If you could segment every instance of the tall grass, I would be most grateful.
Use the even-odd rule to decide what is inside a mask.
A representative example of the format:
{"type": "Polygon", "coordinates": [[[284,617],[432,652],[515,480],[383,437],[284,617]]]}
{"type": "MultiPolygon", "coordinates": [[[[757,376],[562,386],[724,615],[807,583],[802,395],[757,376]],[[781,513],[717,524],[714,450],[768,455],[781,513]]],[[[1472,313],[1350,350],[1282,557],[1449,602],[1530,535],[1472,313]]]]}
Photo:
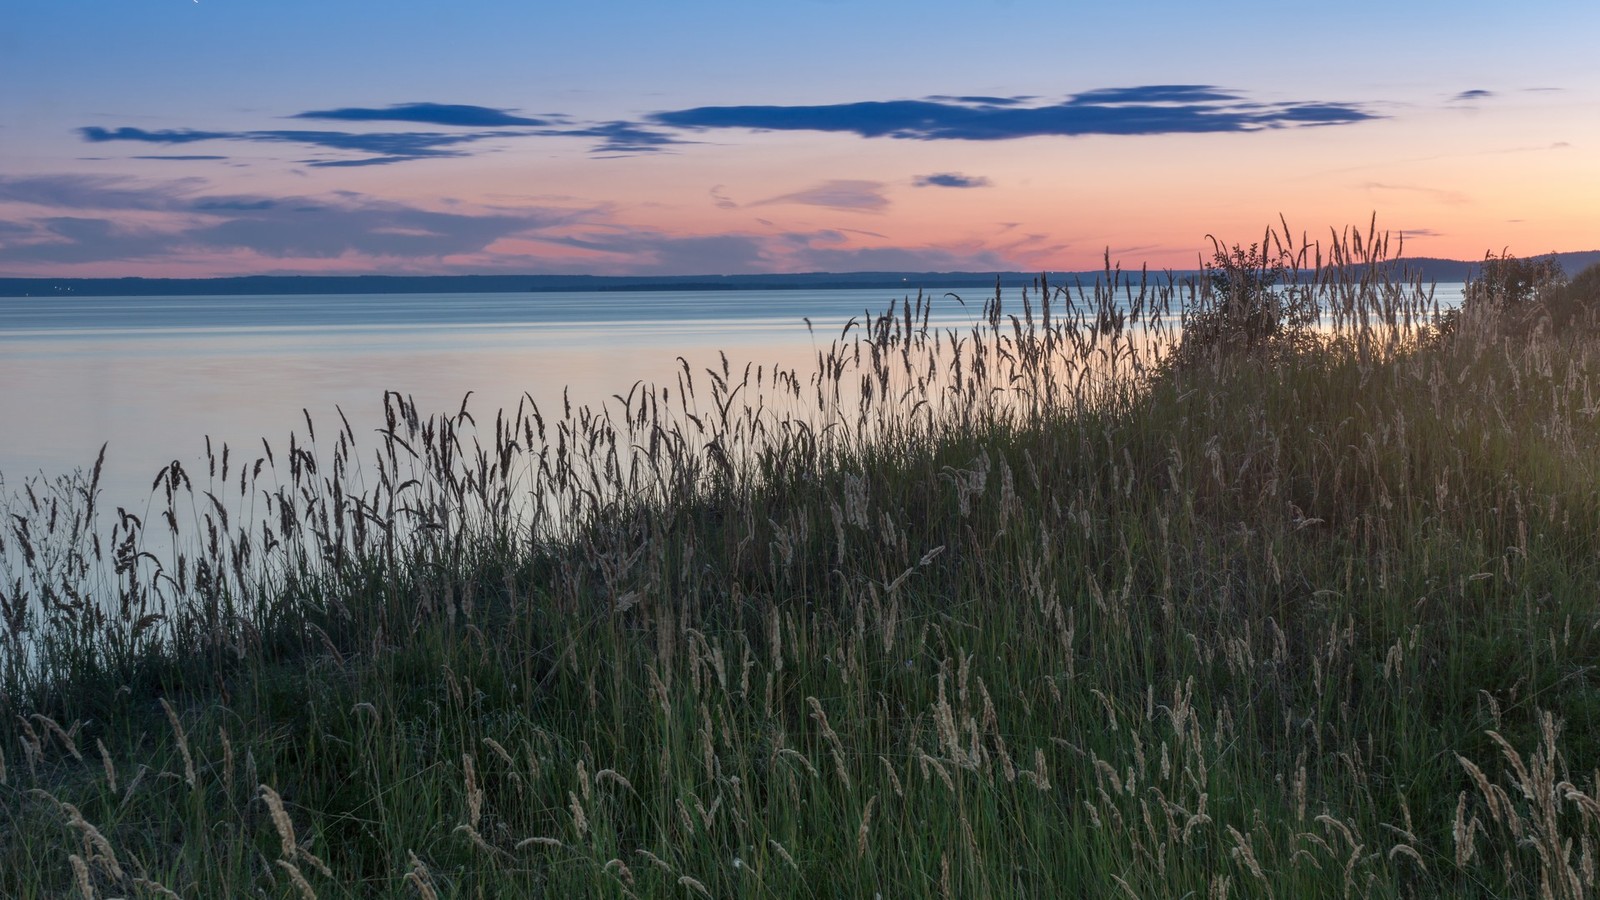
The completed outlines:
{"type": "MultiPolygon", "coordinates": [[[[1430,291],[1388,265],[1383,235],[1348,230],[1317,246],[1279,229],[1256,245],[1286,284],[1225,267],[1198,283],[1112,270],[1095,286],[1035,284],[1014,300],[995,292],[971,331],[932,329],[928,298],[907,299],[825,337],[812,372],[722,360],[665,385],[636,385],[602,408],[429,414],[391,393],[374,447],[348,425],[247,454],[219,447],[204,472],[164,469],[148,514],[96,510],[95,472],[24,490],[7,509],[0,708],[0,895],[93,896],[1593,896],[1600,823],[1597,579],[1600,575],[1600,442],[1595,441],[1600,343],[1589,328],[1499,329],[1486,292],[1443,330],[1430,291]]],[[[1595,301],[1587,275],[1559,289],[1563,310],[1595,301]]]]}

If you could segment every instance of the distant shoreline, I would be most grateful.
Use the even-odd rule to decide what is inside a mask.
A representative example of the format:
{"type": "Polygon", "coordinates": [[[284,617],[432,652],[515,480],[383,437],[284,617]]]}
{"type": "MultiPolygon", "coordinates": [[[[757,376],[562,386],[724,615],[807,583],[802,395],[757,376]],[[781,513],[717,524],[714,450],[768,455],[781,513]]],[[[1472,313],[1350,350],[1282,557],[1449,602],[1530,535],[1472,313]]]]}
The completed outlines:
{"type": "MultiPolygon", "coordinates": [[[[858,272],[848,273],[658,276],[535,275],[392,276],[380,275],[328,276],[267,275],[212,278],[0,278],[0,297],[85,296],[188,296],[318,294],[504,293],[628,291],[648,292],[679,291],[880,289],[914,291],[920,289],[993,288],[997,281],[1006,289],[1030,284],[1041,276],[1036,272],[858,272]]],[[[1396,266],[1427,281],[1460,282],[1476,275],[1482,261],[1418,258],[1393,261],[1396,266]]],[[[1554,254],[1569,275],[1600,261],[1600,250],[1554,254]]],[[[1043,274],[1052,284],[1091,283],[1104,274],[1103,270],[1043,274]]],[[[1150,270],[1150,277],[1191,277],[1197,270],[1150,270]]],[[[1123,276],[1138,280],[1139,269],[1123,269],[1123,276]]]]}

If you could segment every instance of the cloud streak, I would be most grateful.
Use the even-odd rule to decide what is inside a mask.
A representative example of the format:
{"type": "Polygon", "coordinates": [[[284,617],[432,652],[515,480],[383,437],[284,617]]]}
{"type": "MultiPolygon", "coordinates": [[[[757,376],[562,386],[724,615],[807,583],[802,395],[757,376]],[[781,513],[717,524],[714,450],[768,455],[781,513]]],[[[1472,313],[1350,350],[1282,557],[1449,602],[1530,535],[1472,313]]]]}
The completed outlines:
{"type": "Polygon", "coordinates": [[[697,142],[684,140],[672,134],[636,123],[617,121],[583,127],[554,130],[534,133],[552,136],[600,138],[600,142],[592,151],[594,155],[605,157],[633,156],[661,152],[671,146],[697,142]]]}
{"type": "Polygon", "coordinates": [[[831,180],[806,189],[756,202],[753,206],[785,204],[800,204],[849,211],[881,212],[889,207],[889,200],[884,194],[885,185],[880,182],[864,180],[831,180]]]}
{"type": "Polygon", "coordinates": [[[357,122],[366,121],[394,121],[446,126],[479,127],[544,126],[551,125],[554,119],[541,119],[518,116],[507,110],[469,105],[415,102],[391,105],[383,108],[351,107],[298,113],[290,118],[357,122]]]}
{"type": "Polygon", "coordinates": [[[232,139],[237,137],[237,133],[221,132],[208,132],[189,129],[161,130],[154,131],[132,127],[125,127],[110,129],[94,126],[78,128],[78,132],[85,141],[99,143],[118,141],[133,141],[160,144],[183,144],[203,141],[232,139]]]}
{"type": "Polygon", "coordinates": [[[970,176],[959,173],[935,173],[916,176],[913,181],[914,187],[940,187],[965,189],[987,187],[992,184],[988,178],[980,176],[970,176]]]}
{"type": "Polygon", "coordinates": [[[361,165],[379,165],[431,158],[459,157],[468,155],[461,146],[498,137],[518,136],[518,132],[503,131],[455,133],[427,132],[387,132],[367,133],[315,130],[260,130],[229,132],[183,130],[148,130],[132,127],[109,129],[91,126],[78,129],[80,136],[90,143],[133,142],[168,145],[178,145],[209,141],[227,141],[274,144],[296,144],[338,151],[370,154],[366,157],[354,159],[312,159],[303,161],[307,166],[326,167],[361,165]]]}
{"type": "Polygon", "coordinates": [[[1248,101],[1242,94],[1208,85],[1155,85],[1138,87],[1100,89],[1071,96],[1057,103],[1027,105],[1022,98],[930,98],[918,100],[871,101],[813,106],[711,106],[655,113],[647,119],[656,125],[695,131],[732,128],[765,131],[813,131],[854,134],[861,137],[928,141],[951,140],[986,141],[1048,136],[1137,135],[1249,132],[1280,128],[1348,124],[1379,118],[1377,114],[1355,104],[1314,102],[1264,103],[1248,101]]]}

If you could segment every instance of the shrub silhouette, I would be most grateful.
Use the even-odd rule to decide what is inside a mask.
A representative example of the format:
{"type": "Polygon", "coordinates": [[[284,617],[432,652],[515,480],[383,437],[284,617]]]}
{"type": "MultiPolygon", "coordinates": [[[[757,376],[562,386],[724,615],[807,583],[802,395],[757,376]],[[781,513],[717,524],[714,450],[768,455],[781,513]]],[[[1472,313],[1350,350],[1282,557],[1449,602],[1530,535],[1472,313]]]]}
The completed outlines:
{"type": "Polygon", "coordinates": [[[1184,370],[1204,360],[1217,361],[1244,357],[1275,362],[1297,354],[1315,344],[1312,330],[1318,317],[1310,293],[1297,283],[1298,261],[1292,252],[1280,245],[1273,252],[1265,242],[1226,247],[1212,236],[1213,257],[1204,270],[1194,308],[1185,314],[1182,343],[1167,360],[1168,370],[1184,370]]]}
{"type": "Polygon", "coordinates": [[[1435,340],[1450,340],[1466,334],[1494,334],[1502,337],[1527,338],[1543,329],[1553,334],[1575,331],[1593,332],[1597,328],[1596,308],[1600,303],[1600,265],[1590,266],[1569,281],[1556,256],[1522,259],[1505,250],[1499,255],[1487,254],[1479,277],[1466,285],[1461,308],[1440,314],[1435,327],[1435,340]]]}

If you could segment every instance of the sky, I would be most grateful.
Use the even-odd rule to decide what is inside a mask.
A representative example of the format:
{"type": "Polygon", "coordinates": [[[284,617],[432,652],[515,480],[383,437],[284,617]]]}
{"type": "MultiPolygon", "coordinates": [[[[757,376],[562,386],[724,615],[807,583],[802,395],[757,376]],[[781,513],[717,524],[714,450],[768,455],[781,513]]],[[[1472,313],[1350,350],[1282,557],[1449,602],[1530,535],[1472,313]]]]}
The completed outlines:
{"type": "Polygon", "coordinates": [[[833,271],[1072,271],[1098,268],[1107,255],[1125,267],[1194,268],[1215,238],[1246,245],[1281,218],[1314,241],[1373,220],[1411,255],[1462,258],[1600,248],[1600,68],[1592,61],[1600,4],[1586,0],[1495,5],[1469,0],[1319,4],[1074,0],[678,0],[411,2],[407,0],[0,0],[0,276],[193,277],[258,274],[722,274],[833,271]]]}

